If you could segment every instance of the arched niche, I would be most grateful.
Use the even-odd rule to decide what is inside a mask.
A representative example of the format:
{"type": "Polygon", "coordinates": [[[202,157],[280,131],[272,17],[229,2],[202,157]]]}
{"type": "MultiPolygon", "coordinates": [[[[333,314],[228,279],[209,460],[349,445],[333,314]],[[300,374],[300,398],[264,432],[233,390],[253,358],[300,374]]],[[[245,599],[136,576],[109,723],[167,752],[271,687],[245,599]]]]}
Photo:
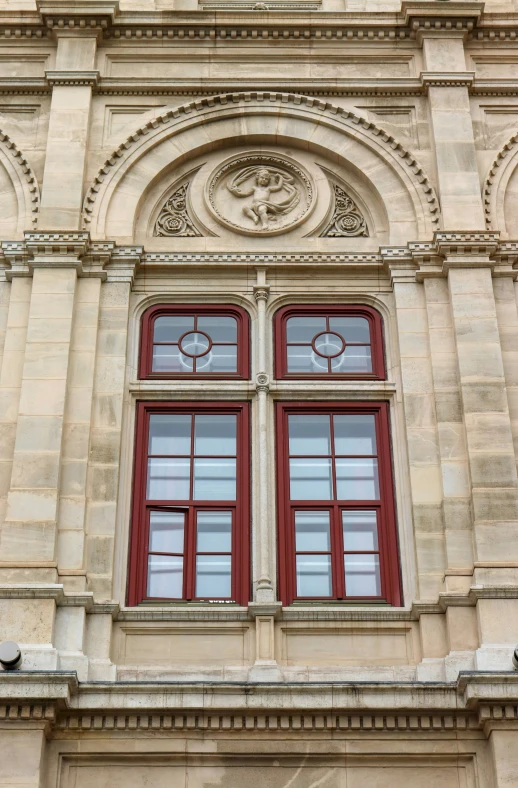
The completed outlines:
{"type": "Polygon", "coordinates": [[[235,245],[237,238],[241,246],[273,250],[283,243],[333,249],[358,248],[359,243],[367,250],[383,244],[400,244],[412,239],[429,238],[438,223],[438,206],[433,190],[418,164],[393,138],[370,123],[342,109],[303,97],[277,94],[246,99],[246,93],[216,97],[168,111],[148,123],[121,145],[100,171],[85,200],[85,225],[97,239],[109,238],[124,243],[145,243],[147,249],[171,247],[170,239],[154,238],[151,229],[160,203],[175,185],[190,176],[194,178],[205,168],[208,174],[212,165],[237,152],[260,151],[288,157],[311,169],[320,199],[311,218],[297,229],[271,238],[240,237],[234,232],[224,232],[201,216],[203,238],[175,239],[175,249],[181,249],[185,239],[189,249],[235,245]],[[321,238],[318,231],[325,220],[330,187],[329,172],[345,187],[365,214],[369,230],[367,239],[321,238]]]}
{"type": "Polygon", "coordinates": [[[502,240],[518,238],[518,133],[510,138],[498,153],[489,170],[483,186],[483,195],[487,229],[500,232],[502,240]]]}
{"type": "Polygon", "coordinates": [[[23,237],[23,231],[29,231],[35,228],[39,204],[39,192],[36,180],[25,158],[10,137],[0,131],[0,237],[6,240],[14,240],[23,237]]]}

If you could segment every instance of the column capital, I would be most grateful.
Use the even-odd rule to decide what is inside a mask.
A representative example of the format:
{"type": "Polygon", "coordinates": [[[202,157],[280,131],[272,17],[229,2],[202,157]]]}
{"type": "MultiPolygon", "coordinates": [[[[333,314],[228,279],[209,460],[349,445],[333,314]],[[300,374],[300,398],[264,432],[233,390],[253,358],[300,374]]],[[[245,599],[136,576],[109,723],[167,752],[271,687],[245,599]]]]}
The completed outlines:
{"type": "Polygon", "coordinates": [[[55,30],[58,34],[65,33],[68,37],[75,34],[86,35],[84,34],[96,35],[113,23],[119,13],[119,0],[81,0],[72,4],[66,0],[36,0],[37,9],[47,27],[55,30]]]}
{"type": "Polygon", "coordinates": [[[411,253],[408,247],[381,247],[380,253],[384,263],[389,272],[392,286],[396,283],[409,283],[415,282],[415,273],[417,269],[417,264],[413,261],[411,253]]]}
{"type": "Polygon", "coordinates": [[[114,242],[91,242],[89,231],[65,232],[25,232],[25,241],[5,241],[1,243],[1,260],[6,263],[5,276],[8,281],[21,276],[31,276],[36,268],[61,269],[75,267],[78,277],[97,277],[104,281],[126,281],[132,285],[135,273],[143,254],[143,246],[125,246],[117,247],[114,242]]]}
{"type": "Polygon", "coordinates": [[[269,285],[256,285],[253,289],[253,295],[256,302],[263,301],[267,301],[270,293],[270,289],[269,285]]]}
{"type": "Polygon", "coordinates": [[[269,375],[263,372],[259,372],[256,376],[256,391],[262,391],[267,393],[269,392],[270,382],[269,375]]]}
{"type": "Polygon", "coordinates": [[[421,83],[426,93],[430,87],[451,87],[470,88],[474,82],[475,76],[475,72],[441,72],[430,71],[428,72],[422,72],[420,76],[421,83]]]}
{"type": "Polygon", "coordinates": [[[50,70],[45,72],[45,78],[50,87],[59,86],[86,86],[93,87],[97,86],[100,80],[100,74],[98,70],[50,70]]]}

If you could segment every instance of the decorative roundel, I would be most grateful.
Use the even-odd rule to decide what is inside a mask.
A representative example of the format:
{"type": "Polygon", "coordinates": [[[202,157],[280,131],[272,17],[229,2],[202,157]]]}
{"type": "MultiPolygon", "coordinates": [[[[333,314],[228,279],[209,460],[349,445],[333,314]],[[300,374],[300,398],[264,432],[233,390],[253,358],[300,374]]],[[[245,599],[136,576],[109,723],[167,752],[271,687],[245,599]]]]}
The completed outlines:
{"type": "Polygon", "coordinates": [[[249,235],[275,235],[293,229],[308,217],[315,204],[316,190],[310,175],[297,163],[288,158],[263,152],[252,152],[246,155],[235,156],[218,167],[209,178],[206,187],[206,199],[209,209],[220,223],[236,231],[249,235]]]}
{"type": "Polygon", "coordinates": [[[199,358],[209,353],[212,345],[212,341],[209,335],[201,331],[197,331],[195,332],[189,332],[183,335],[179,340],[179,349],[183,355],[193,358],[199,358]]]}
{"type": "Polygon", "coordinates": [[[345,341],[339,334],[332,332],[321,332],[314,337],[312,341],[312,346],[315,353],[324,358],[335,358],[341,355],[345,349],[346,345],[345,341]]]}

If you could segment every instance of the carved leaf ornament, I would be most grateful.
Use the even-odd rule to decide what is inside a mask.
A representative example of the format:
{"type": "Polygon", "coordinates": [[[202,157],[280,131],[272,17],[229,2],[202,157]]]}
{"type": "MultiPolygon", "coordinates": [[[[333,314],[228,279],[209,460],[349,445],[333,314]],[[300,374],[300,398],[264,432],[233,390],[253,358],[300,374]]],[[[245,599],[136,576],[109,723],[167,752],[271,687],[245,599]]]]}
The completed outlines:
{"type": "Polygon", "coordinates": [[[335,184],[334,187],[334,210],[332,218],[322,233],[320,237],[357,237],[361,236],[366,237],[369,235],[366,222],[361,212],[356,204],[341,187],[335,184]]]}
{"type": "Polygon", "coordinates": [[[186,183],[175,191],[162,208],[156,221],[154,232],[154,236],[161,237],[200,237],[201,233],[197,230],[189,216],[187,206],[187,194],[190,183],[186,183]]]}

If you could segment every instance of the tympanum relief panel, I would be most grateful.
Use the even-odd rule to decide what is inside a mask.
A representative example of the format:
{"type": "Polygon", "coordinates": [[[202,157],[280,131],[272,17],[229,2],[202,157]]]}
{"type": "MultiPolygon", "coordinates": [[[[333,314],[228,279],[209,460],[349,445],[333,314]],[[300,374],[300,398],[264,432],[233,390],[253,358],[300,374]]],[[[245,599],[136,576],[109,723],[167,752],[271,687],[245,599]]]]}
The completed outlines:
{"type": "Polygon", "coordinates": [[[273,236],[285,236],[291,239],[356,239],[356,243],[365,244],[365,239],[377,236],[379,245],[384,229],[383,212],[371,207],[375,200],[357,175],[341,172],[332,163],[318,160],[307,151],[290,151],[272,148],[240,148],[229,153],[228,149],[214,152],[180,170],[173,171],[164,176],[161,188],[156,187],[147,202],[153,198],[154,206],[148,214],[146,246],[150,238],[188,238],[218,237],[235,243],[238,236],[254,239],[253,244],[270,248],[269,239],[273,236]]]}

